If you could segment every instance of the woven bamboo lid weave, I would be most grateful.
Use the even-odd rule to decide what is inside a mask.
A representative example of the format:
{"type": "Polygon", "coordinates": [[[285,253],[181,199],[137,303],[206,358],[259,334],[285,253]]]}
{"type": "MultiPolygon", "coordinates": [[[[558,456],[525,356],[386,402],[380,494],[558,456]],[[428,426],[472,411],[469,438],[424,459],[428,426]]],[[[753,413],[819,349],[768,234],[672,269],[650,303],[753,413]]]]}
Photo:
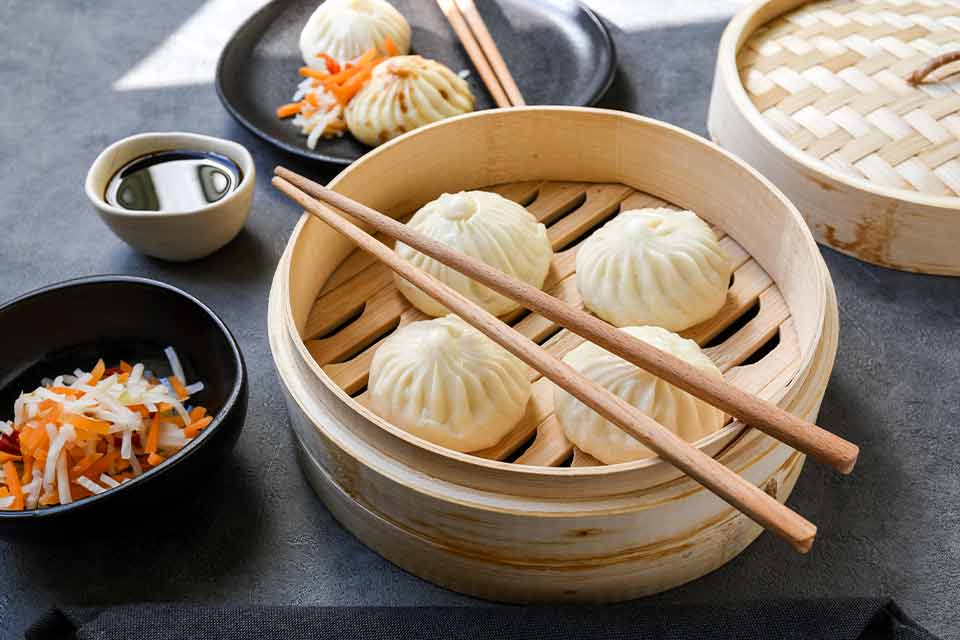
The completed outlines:
{"type": "Polygon", "coordinates": [[[794,0],[772,0],[751,6],[736,17],[723,37],[711,108],[710,129],[714,138],[755,165],[787,193],[802,210],[819,241],[868,261],[907,270],[960,275],[960,212],[960,62],[946,64],[915,86],[906,78],[936,57],[960,49],[960,3],[956,0],[830,0],[805,3],[794,0]]]}
{"type": "MultiPolygon", "coordinates": [[[[960,186],[960,75],[912,86],[905,77],[929,60],[960,45],[960,4],[943,1],[905,2],[871,2],[864,0],[815,2],[778,18],[752,35],[737,57],[742,80],[755,106],[781,135],[808,154],[852,176],[894,188],[936,195],[958,196],[960,186]]],[[[935,75],[950,74],[947,67],[935,75]]]]}

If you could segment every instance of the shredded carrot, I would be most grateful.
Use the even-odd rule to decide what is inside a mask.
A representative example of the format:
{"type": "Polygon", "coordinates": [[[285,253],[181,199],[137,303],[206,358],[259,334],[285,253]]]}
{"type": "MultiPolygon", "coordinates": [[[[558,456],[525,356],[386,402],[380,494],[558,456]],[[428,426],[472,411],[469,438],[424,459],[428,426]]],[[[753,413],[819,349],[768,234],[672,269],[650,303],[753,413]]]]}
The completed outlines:
{"type": "Polygon", "coordinates": [[[133,367],[124,360],[120,360],[119,367],[121,371],[125,373],[129,373],[133,371],[133,367]]]}
{"type": "Polygon", "coordinates": [[[281,119],[291,117],[300,112],[302,106],[302,102],[296,102],[283,105],[277,108],[276,113],[277,117],[281,119]]]}
{"type": "Polygon", "coordinates": [[[84,475],[93,479],[97,478],[100,474],[108,471],[113,463],[118,458],[120,454],[119,450],[113,450],[100,458],[84,472],[84,475]]]}
{"type": "Polygon", "coordinates": [[[38,504],[41,506],[51,506],[59,504],[59,497],[56,491],[51,493],[45,494],[40,498],[38,504]]]}
{"type": "Polygon", "coordinates": [[[128,405],[127,408],[138,413],[143,417],[150,417],[150,412],[144,405],[140,404],[136,404],[134,405],[128,405]]]}
{"type": "Polygon", "coordinates": [[[90,455],[86,456],[70,469],[69,475],[71,480],[74,480],[79,477],[86,474],[94,464],[105,455],[102,453],[95,453],[90,455]]]}
{"type": "Polygon", "coordinates": [[[178,399],[183,400],[189,397],[189,393],[183,383],[177,376],[171,375],[168,380],[176,393],[178,397],[178,399]]]}
{"type": "Polygon", "coordinates": [[[26,456],[24,459],[23,470],[21,476],[21,483],[26,484],[32,480],[34,460],[32,457],[26,456]]]}
{"type": "Polygon", "coordinates": [[[322,52],[316,54],[316,57],[324,60],[327,69],[330,74],[334,74],[340,71],[341,67],[337,61],[327,54],[322,52]]]}
{"type": "Polygon", "coordinates": [[[42,414],[45,421],[55,422],[60,419],[62,412],[62,405],[59,403],[51,399],[46,399],[39,404],[38,408],[42,414]]]}
{"type": "Polygon", "coordinates": [[[392,39],[388,36],[384,38],[383,45],[387,52],[389,56],[395,56],[399,55],[398,49],[392,39]]]}
{"type": "Polygon", "coordinates": [[[160,415],[159,413],[155,413],[151,422],[146,444],[144,450],[151,454],[156,454],[158,449],[160,415]]]}
{"type": "Polygon", "coordinates": [[[201,406],[193,407],[189,413],[191,421],[195,422],[204,417],[207,412],[206,408],[201,406]]]}
{"type": "Polygon", "coordinates": [[[196,437],[202,429],[209,425],[212,421],[212,417],[206,416],[184,428],[184,435],[189,438],[196,437]]]}
{"type": "Polygon", "coordinates": [[[322,81],[330,77],[330,75],[309,67],[304,66],[299,68],[298,72],[300,76],[313,78],[322,81]]]}
{"type": "Polygon", "coordinates": [[[65,424],[72,424],[75,428],[105,436],[109,433],[110,423],[105,421],[98,420],[77,414],[65,414],[62,419],[65,424]]]}
{"type": "Polygon", "coordinates": [[[91,372],[91,377],[87,384],[94,385],[100,381],[106,371],[106,367],[103,359],[99,359],[95,366],[91,372]]]}
{"type": "Polygon", "coordinates": [[[83,396],[85,392],[82,390],[64,387],[53,386],[48,388],[51,392],[56,393],[60,395],[64,395],[73,398],[78,398],[83,396]]]}
{"type": "Polygon", "coordinates": [[[345,106],[360,90],[370,78],[374,68],[382,59],[376,60],[365,64],[357,73],[334,92],[340,104],[345,106]]]}
{"type": "Polygon", "coordinates": [[[358,58],[353,64],[356,66],[362,66],[370,62],[376,58],[377,54],[377,50],[375,47],[371,47],[358,58]]]}
{"type": "Polygon", "coordinates": [[[152,466],[157,466],[162,463],[166,459],[164,457],[159,455],[155,453],[150,453],[147,459],[147,463],[152,466]]]}
{"type": "Polygon", "coordinates": [[[17,461],[22,461],[22,456],[0,451],[0,463],[10,462],[17,461]]]}
{"type": "Polygon", "coordinates": [[[5,461],[4,466],[5,482],[10,492],[14,497],[14,502],[11,508],[14,510],[22,510],[25,505],[25,499],[19,477],[16,467],[12,461],[5,461]]]}
{"type": "Polygon", "coordinates": [[[20,433],[20,441],[21,451],[29,455],[37,455],[34,453],[38,450],[49,446],[49,438],[46,430],[38,426],[36,427],[23,429],[20,433]]]}

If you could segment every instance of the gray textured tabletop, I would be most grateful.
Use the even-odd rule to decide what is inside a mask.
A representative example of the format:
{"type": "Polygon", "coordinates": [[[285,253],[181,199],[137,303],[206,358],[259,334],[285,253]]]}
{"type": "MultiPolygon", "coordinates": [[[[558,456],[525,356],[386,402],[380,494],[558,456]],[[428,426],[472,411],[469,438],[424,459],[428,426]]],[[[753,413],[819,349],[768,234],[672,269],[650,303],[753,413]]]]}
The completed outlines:
{"type": "MultiPolygon", "coordinates": [[[[270,188],[267,177],[277,162],[328,180],[333,171],[299,162],[275,151],[236,124],[222,108],[205,73],[210,63],[167,68],[157,49],[187,56],[190,43],[170,36],[197,27],[204,11],[228,13],[231,0],[137,3],[121,0],[8,0],[0,4],[0,87],[0,300],[69,277],[99,273],[140,274],[171,282],[207,301],[235,332],[247,359],[251,380],[249,417],[235,454],[191,499],[170,507],[170,517],[123,537],[90,539],[66,530],[60,542],[0,541],[0,637],[17,635],[40,611],[54,603],[105,604],[151,600],[220,603],[325,604],[479,604],[408,575],[364,547],[338,525],[307,485],[296,464],[286,416],[265,335],[267,293],[273,269],[299,213],[270,188]],[[193,264],[175,265],[144,258],[113,237],[94,215],[80,188],[88,165],[105,145],[128,134],[151,130],[187,130],[235,139],[252,150],[260,173],[252,217],[238,239],[214,256],[193,264]],[[168,80],[166,87],[141,81],[152,76],[168,80]]],[[[820,420],[862,446],[861,462],[852,477],[842,477],[817,464],[808,464],[789,503],[820,526],[813,553],[800,556],[767,534],[729,564],[703,579],[653,598],[660,602],[708,602],[777,597],[892,595],[923,626],[945,637],[960,637],[960,414],[957,403],[960,384],[960,280],[911,275],[869,266],[826,249],[824,253],[837,288],[841,318],[840,349],[820,420]]],[[[664,20],[648,19],[663,11],[661,2],[594,1],[612,29],[621,60],[616,82],[602,104],[659,118],[704,135],[715,48],[730,10],[725,1],[680,3],[664,20]]],[[[246,10],[256,2],[233,0],[246,10]]]]}

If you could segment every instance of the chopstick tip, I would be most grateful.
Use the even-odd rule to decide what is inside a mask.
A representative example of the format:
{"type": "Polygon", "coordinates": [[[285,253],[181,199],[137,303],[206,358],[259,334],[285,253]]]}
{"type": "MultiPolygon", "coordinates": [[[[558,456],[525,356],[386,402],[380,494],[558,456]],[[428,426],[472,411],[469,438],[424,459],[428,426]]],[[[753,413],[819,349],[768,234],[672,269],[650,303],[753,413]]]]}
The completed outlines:
{"type": "Polygon", "coordinates": [[[842,457],[837,466],[837,470],[844,475],[849,475],[853,470],[858,460],[860,450],[858,446],[851,444],[848,450],[842,457]]]}

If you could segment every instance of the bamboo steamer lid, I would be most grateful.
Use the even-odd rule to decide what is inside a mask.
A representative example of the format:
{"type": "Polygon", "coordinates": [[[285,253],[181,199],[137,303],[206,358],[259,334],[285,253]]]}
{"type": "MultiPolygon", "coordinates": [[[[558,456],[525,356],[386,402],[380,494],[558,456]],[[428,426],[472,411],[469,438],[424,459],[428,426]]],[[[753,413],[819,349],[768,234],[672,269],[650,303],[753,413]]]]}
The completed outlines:
{"type": "Polygon", "coordinates": [[[960,130],[960,63],[946,64],[915,85],[908,80],[910,74],[942,54],[960,49],[960,4],[951,0],[894,1],[862,0],[833,0],[809,2],[774,0],[749,6],[730,23],[721,44],[709,126],[715,140],[740,155],[774,180],[800,208],[819,242],[872,263],[918,272],[960,275],[960,130]]]}

